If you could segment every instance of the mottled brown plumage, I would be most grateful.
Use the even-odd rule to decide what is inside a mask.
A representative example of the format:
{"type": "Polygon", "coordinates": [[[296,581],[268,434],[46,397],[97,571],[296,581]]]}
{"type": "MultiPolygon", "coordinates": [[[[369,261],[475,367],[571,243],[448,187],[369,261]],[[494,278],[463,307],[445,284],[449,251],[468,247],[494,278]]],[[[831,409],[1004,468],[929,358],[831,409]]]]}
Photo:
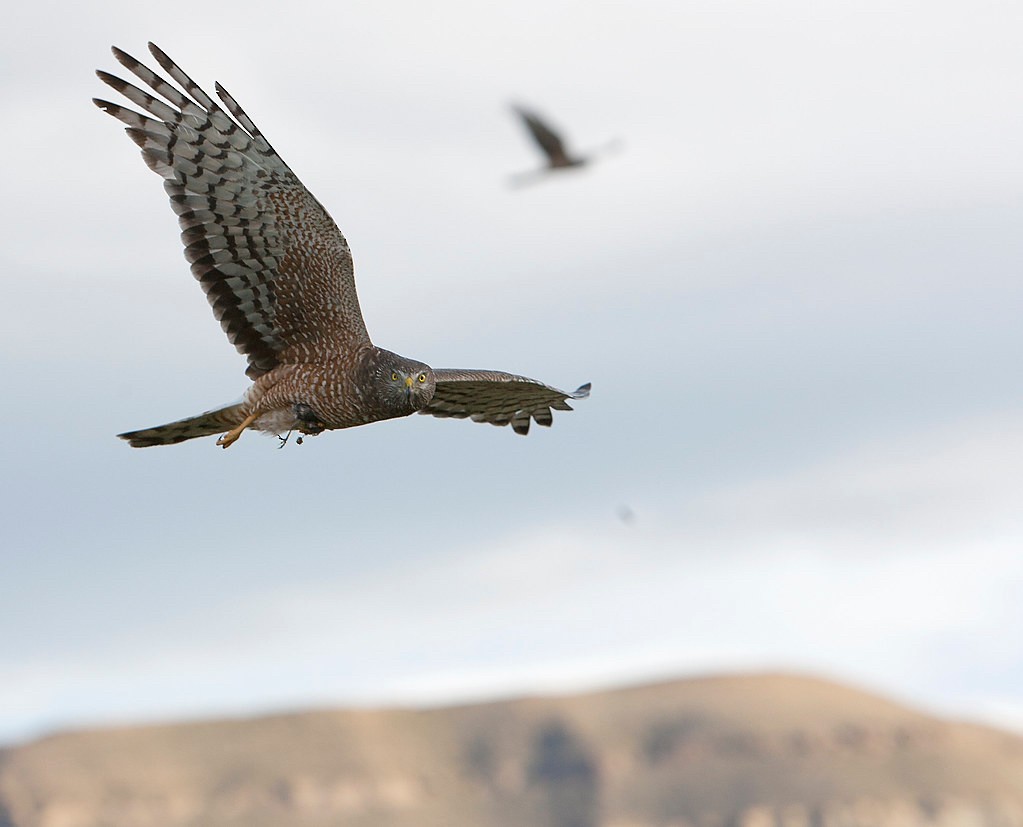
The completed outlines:
{"type": "Polygon", "coordinates": [[[281,435],[294,430],[309,434],[419,413],[507,425],[524,435],[530,424],[551,425],[551,409],[571,410],[565,400],[587,397],[589,384],[570,394],[528,378],[495,371],[439,370],[374,346],[369,337],[356,294],[352,259],[348,244],[328,213],[292,172],[229,93],[217,83],[216,91],[226,111],[186,75],[165,53],[151,43],[149,50],[177,87],[114,46],[115,58],[160,98],[102,70],[97,76],[149,115],[95,98],[97,106],[123,122],[149,167],[161,176],[180,225],[185,254],[229,340],[248,358],[247,375],[254,381],[240,402],[169,424],[119,435],[135,447],[169,444],[228,431],[217,443],[228,447],[247,428],[281,435]]]}

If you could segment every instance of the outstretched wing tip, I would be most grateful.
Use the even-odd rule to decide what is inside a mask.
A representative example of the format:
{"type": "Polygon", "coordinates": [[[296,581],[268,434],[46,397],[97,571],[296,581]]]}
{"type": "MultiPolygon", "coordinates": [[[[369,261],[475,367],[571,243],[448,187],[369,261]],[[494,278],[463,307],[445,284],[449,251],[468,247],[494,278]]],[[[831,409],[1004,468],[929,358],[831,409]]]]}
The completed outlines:
{"type": "Polygon", "coordinates": [[[117,61],[122,65],[131,70],[135,67],[141,65],[141,62],[125,51],[115,45],[111,46],[111,51],[117,61]]]}
{"type": "Polygon", "coordinates": [[[519,435],[528,435],[531,422],[547,428],[553,424],[553,410],[571,411],[572,407],[565,400],[586,398],[590,391],[590,383],[583,384],[574,392],[567,392],[529,378],[497,371],[486,371],[435,369],[437,388],[433,401],[419,412],[443,418],[468,418],[475,422],[488,423],[497,426],[511,425],[512,430],[519,435]]]}
{"type": "Polygon", "coordinates": [[[126,85],[124,81],[112,74],[101,69],[96,69],[95,73],[100,80],[109,86],[119,91],[126,85]]]}
{"type": "MultiPolygon", "coordinates": [[[[123,70],[119,74],[141,80],[138,86],[103,70],[96,71],[100,80],[126,98],[128,106],[97,98],[94,105],[126,124],[130,140],[141,147],[145,163],[160,176],[184,235],[190,233],[184,252],[230,342],[249,359],[246,374],[254,379],[278,364],[290,341],[278,318],[277,286],[288,279],[322,278],[343,310],[327,323],[326,339],[369,340],[355,297],[350,250],[335,223],[265,139],[250,118],[219,83],[215,88],[227,107],[227,113],[183,69],[152,41],[144,63],[115,46],[110,49],[123,70]],[[303,243],[317,252],[316,266],[286,267],[282,264],[288,251],[304,251],[303,243]],[[279,204],[287,200],[287,211],[279,204]]],[[[313,317],[299,306],[299,316],[313,317]]]]}

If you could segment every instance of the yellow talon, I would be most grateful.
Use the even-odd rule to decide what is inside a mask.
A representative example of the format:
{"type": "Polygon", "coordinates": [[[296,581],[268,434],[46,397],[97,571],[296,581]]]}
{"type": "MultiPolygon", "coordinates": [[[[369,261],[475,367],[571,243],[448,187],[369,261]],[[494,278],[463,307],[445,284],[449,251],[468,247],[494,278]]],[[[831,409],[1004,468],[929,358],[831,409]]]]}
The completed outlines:
{"type": "Polygon", "coordinates": [[[226,449],[238,440],[242,432],[250,426],[258,417],[258,413],[253,413],[248,416],[237,426],[227,433],[223,435],[218,439],[216,444],[226,449]]]}

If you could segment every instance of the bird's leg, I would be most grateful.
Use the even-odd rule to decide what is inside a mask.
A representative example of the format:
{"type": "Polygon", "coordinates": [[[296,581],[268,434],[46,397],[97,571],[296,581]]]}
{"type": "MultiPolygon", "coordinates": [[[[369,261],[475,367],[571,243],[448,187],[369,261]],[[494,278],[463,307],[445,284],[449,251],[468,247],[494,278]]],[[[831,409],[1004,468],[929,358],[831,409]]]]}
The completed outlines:
{"type": "Polygon", "coordinates": [[[278,448],[279,449],[283,448],[288,442],[293,432],[292,430],[289,430],[286,435],[282,437],[278,434],[278,438],[280,441],[278,448]]]}
{"type": "Polygon", "coordinates": [[[236,441],[237,441],[243,431],[249,427],[258,417],[260,413],[253,413],[248,416],[237,426],[227,433],[223,435],[218,439],[216,444],[226,449],[236,441]]]}

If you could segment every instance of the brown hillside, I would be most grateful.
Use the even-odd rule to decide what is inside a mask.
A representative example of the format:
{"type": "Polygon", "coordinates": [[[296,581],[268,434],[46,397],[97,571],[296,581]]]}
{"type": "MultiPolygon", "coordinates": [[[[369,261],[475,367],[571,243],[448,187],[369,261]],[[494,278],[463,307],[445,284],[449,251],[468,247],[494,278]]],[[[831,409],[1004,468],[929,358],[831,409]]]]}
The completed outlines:
{"type": "Polygon", "coordinates": [[[55,735],[8,751],[0,763],[0,827],[239,827],[344,825],[348,827],[864,827],[946,827],[1023,827],[1023,738],[981,726],[943,721],[855,689],[820,680],[786,675],[755,675],[683,680],[569,697],[534,698],[440,709],[323,711],[246,720],[113,729],[55,735]]]}

